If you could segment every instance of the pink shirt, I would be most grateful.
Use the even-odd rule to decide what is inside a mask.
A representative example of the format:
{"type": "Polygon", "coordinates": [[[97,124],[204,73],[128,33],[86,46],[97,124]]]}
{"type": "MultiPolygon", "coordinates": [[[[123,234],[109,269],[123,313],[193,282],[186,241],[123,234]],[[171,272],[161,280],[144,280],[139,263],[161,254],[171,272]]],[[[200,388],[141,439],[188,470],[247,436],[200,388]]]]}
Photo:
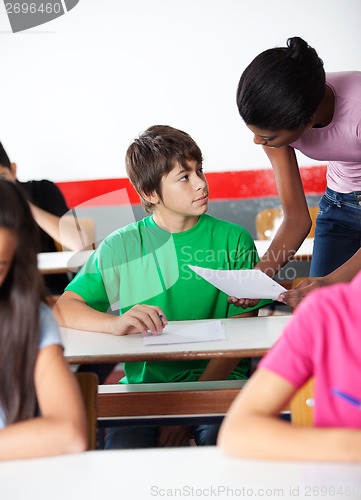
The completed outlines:
{"type": "Polygon", "coordinates": [[[332,121],[326,127],[307,129],[299,139],[290,145],[312,159],[328,161],[327,178],[327,186],[336,192],[347,193],[354,191],[361,191],[361,72],[355,71],[348,72],[326,73],[326,83],[333,91],[335,98],[335,107],[332,121]]]}
{"type": "Polygon", "coordinates": [[[301,387],[310,377],[315,376],[315,391],[314,424],[320,427],[338,427],[361,428],[361,408],[333,394],[334,389],[344,392],[360,401],[361,397],[361,271],[350,284],[338,284],[320,289],[310,294],[301,304],[280,338],[268,354],[264,357],[259,366],[278,374],[297,388],[301,387]]]}

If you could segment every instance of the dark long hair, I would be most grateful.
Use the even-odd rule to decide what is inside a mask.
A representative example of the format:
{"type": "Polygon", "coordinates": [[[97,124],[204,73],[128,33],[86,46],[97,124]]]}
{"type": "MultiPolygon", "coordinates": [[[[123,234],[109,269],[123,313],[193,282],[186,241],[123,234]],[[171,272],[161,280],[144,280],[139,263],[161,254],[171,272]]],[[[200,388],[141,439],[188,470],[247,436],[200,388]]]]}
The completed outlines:
{"type": "Polygon", "coordinates": [[[325,93],[325,74],[322,60],[318,57],[317,52],[300,37],[288,38],[286,47],[274,48],[264,51],[255,58],[245,70],[240,79],[237,91],[237,103],[240,114],[246,124],[270,130],[293,130],[307,123],[320,103],[325,93]]]}
{"type": "Polygon", "coordinates": [[[37,266],[37,256],[38,246],[36,241],[37,227],[26,199],[17,185],[4,179],[0,179],[0,227],[12,231],[16,238],[16,250],[9,271],[0,289],[0,405],[4,414],[6,425],[35,416],[37,408],[34,378],[35,363],[39,346],[39,318],[40,302],[45,300],[45,292],[42,279],[37,266]]]}

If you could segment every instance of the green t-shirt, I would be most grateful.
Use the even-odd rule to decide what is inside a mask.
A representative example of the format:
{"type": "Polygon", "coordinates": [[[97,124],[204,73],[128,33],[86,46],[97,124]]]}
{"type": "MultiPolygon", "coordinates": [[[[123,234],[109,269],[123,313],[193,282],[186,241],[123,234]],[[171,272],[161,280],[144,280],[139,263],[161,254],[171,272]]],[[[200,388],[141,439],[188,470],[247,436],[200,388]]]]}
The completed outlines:
{"type": "MultiPolygon", "coordinates": [[[[243,310],[229,304],[227,295],[193,272],[187,265],[195,265],[208,268],[225,270],[253,268],[259,260],[252,237],[243,227],[205,214],[200,217],[196,225],[187,231],[179,233],[169,233],[156,226],[152,216],[119,229],[104,240],[66,289],[80,295],[88,305],[97,310],[105,312],[112,308],[122,314],[135,305],[141,303],[160,306],[169,320],[215,319],[229,317],[261,307],[270,301],[260,301],[255,307],[243,310]]],[[[203,372],[209,360],[195,361],[147,362],[124,363],[125,377],[121,382],[128,383],[143,383],[189,381],[196,381],[203,372]]],[[[248,360],[242,360],[229,377],[231,379],[243,379],[247,377],[249,365],[248,360]]]]}

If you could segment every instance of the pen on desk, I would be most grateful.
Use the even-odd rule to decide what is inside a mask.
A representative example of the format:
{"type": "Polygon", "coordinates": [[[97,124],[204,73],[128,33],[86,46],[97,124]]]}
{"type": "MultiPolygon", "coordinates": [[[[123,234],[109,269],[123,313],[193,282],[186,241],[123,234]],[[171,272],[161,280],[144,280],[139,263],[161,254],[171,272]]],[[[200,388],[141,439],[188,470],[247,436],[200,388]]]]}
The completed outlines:
{"type": "Polygon", "coordinates": [[[358,399],[344,392],[334,388],[334,389],[331,390],[332,394],[339,397],[345,401],[357,407],[361,410],[361,400],[358,399]]]}
{"type": "Polygon", "coordinates": [[[164,314],[158,314],[159,320],[161,321],[163,329],[164,328],[167,326],[168,322],[164,314]]]}

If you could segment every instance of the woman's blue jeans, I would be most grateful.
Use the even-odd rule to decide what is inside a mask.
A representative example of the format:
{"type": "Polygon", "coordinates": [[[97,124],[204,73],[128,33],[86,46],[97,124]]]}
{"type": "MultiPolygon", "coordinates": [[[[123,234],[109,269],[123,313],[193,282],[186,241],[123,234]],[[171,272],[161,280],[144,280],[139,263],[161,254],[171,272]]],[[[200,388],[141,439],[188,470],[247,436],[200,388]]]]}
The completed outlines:
{"type": "Polygon", "coordinates": [[[327,275],[339,267],[352,257],[361,248],[361,191],[346,194],[337,192],[327,188],[325,194],[322,198],[319,205],[319,211],[316,223],[315,239],[310,270],[310,276],[314,277],[327,275]]]}

